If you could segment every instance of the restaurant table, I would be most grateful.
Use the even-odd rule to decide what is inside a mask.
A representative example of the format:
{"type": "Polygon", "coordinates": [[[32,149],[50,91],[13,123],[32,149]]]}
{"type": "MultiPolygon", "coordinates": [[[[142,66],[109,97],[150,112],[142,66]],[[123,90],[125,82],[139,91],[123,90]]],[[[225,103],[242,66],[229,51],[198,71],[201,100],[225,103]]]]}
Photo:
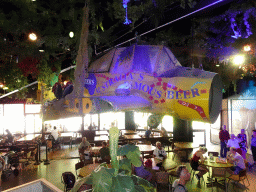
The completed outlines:
{"type": "MultiPolygon", "coordinates": [[[[79,172],[79,175],[77,176],[81,177],[85,177],[91,174],[93,170],[95,170],[100,164],[101,163],[96,163],[94,164],[88,164],[81,168],[79,172]]],[[[109,169],[110,167],[111,169],[111,164],[107,164],[109,169]]]]}
{"type": "Polygon", "coordinates": [[[131,130],[121,130],[123,136],[124,135],[132,135],[137,134],[137,131],[131,130]]]}
{"type": "MultiPolygon", "coordinates": [[[[218,161],[218,157],[213,157],[213,160],[210,160],[209,156],[208,159],[203,162],[202,164],[212,169],[212,172],[214,168],[217,169],[215,168],[219,169],[219,172],[221,173],[217,174],[215,173],[212,177],[211,175],[211,180],[212,180],[214,175],[217,175],[217,177],[221,177],[223,176],[225,183],[226,181],[226,169],[230,168],[235,165],[233,165],[233,164],[226,161],[218,161]]],[[[214,181],[209,182],[211,183],[206,183],[209,184],[217,183],[221,184],[216,180],[214,181]]],[[[227,190],[227,187],[226,188],[227,190]]]]}
{"type": "Polygon", "coordinates": [[[146,145],[142,144],[144,145],[135,145],[138,146],[140,151],[142,155],[143,160],[144,158],[144,154],[151,153],[155,150],[156,147],[151,145],[146,145]]]}
{"type": "Polygon", "coordinates": [[[17,142],[30,141],[31,141],[36,138],[41,136],[41,134],[29,134],[17,140],[17,142]]]}
{"type": "Polygon", "coordinates": [[[76,137],[76,133],[74,132],[70,132],[66,133],[61,133],[59,137],[76,137]]]}
{"type": "Polygon", "coordinates": [[[175,142],[174,145],[176,149],[175,150],[176,152],[181,151],[185,151],[185,158],[182,160],[187,162],[188,160],[189,162],[189,157],[191,154],[193,150],[193,149],[198,148],[200,147],[196,144],[192,142],[175,142]]]}
{"type": "Polygon", "coordinates": [[[109,137],[105,135],[100,135],[102,136],[96,136],[94,137],[94,141],[98,142],[101,141],[108,141],[109,139],[109,137]]]}
{"type": "Polygon", "coordinates": [[[98,135],[108,135],[108,131],[95,131],[95,134],[98,135]]]}
{"type": "Polygon", "coordinates": [[[124,135],[123,138],[127,140],[142,140],[142,137],[138,135],[124,135]]]}

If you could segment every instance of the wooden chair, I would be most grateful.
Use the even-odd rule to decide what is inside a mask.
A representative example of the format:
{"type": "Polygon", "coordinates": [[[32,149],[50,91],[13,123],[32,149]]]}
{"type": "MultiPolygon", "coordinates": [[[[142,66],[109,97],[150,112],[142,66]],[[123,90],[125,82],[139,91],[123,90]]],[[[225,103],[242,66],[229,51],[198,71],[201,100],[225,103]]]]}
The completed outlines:
{"type": "Polygon", "coordinates": [[[77,178],[79,178],[79,174],[78,174],[77,170],[82,169],[80,168],[84,167],[84,162],[81,161],[75,164],[75,170],[77,178]]]}
{"type": "Polygon", "coordinates": [[[168,185],[169,189],[170,192],[171,190],[171,185],[169,179],[169,173],[167,172],[156,172],[156,182],[157,186],[156,187],[158,191],[158,185],[168,185]]]}
{"type": "MultiPolygon", "coordinates": [[[[250,183],[248,179],[246,169],[245,169],[241,171],[240,172],[238,175],[232,175],[228,177],[228,184],[227,184],[229,188],[229,182],[232,181],[236,182],[238,183],[242,181],[244,186],[246,187],[246,192],[247,190],[247,189],[250,185],[250,183]],[[245,181],[246,178],[249,185],[247,186],[246,186],[244,181],[245,181]]],[[[234,186],[233,187],[234,189],[234,186]]],[[[228,192],[228,189],[227,190],[228,192]]]]}
{"type": "Polygon", "coordinates": [[[213,168],[212,169],[211,180],[212,188],[213,191],[213,178],[217,179],[218,178],[223,178],[225,179],[221,180],[225,182],[225,188],[227,189],[226,174],[226,169],[224,168],[225,169],[221,168],[215,168],[217,167],[213,168]]]}
{"type": "Polygon", "coordinates": [[[61,137],[61,144],[63,145],[68,144],[70,149],[71,147],[72,149],[72,136],[64,136],[66,137],[61,137]]]}

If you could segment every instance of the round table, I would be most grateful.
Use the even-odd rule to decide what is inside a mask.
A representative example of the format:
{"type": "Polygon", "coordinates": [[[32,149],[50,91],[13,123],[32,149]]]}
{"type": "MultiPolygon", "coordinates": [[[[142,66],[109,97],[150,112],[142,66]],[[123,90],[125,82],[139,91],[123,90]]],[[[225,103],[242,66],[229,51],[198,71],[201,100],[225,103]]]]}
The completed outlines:
{"type": "MultiPolygon", "coordinates": [[[[225,162],[220,163],[222,162],[216,162],[218,157],[214,157],[212,162],[209,158],[202,163],[204,165],[208,167],[211,167],[212,169],[211,181],[213,178],[214,177],[223,177],[225,182],[226,182],[226,169],[230,168],[235,165],[228,162],[224,163],[225,162]]],[[[215,178],[214,184],[215,183],[219,183],[215,178]]],[[[211,183],[206,183],[209,184],[213,184],[213,180],[211,183]]]]}
{"type": "Polygon", "coordinates": [[[142,155],[143,160],[144,158],[144,154],[148,153],[152,153],[153,155],[153,151],[154,151],[156,147],[151,145],[135,145],[140,148],[139,149],[142,155]]]}

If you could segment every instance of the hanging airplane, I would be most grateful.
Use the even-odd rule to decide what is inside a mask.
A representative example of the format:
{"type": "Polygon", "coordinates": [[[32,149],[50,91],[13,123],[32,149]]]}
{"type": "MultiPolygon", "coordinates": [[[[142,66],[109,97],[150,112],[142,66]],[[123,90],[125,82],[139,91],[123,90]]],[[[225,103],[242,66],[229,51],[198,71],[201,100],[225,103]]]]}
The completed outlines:
{"type": "Polygon", "coordinates": [[[186,120],[194,120],[214,123],[220,113],[222,101],[222,83],[219,75],[215,73],[205,71],[201,69],[182,67],[169,48],[159,45],[137,45],[135,44],[128,47],[114,48],[104,55],[90,64],[88,70],[88,74],[83,83],[83,98],[76,97],[71,84],[64,90],[64,94],[56,100],[48,103],[44,106],[44,120],[49,120],[69,117],[89,113],[94,114],[109,111],[135,111],[148,112],[153,114],[148,121],[152,123],[159,120],[163,115],[169,115],[186,120]]]}

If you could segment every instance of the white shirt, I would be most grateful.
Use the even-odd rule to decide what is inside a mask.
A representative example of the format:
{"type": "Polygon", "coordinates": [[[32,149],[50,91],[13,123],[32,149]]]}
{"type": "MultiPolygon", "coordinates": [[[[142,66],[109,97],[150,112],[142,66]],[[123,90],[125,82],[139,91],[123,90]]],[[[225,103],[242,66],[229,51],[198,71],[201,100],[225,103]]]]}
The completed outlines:
{"type": "Polygon", "coordinates": [[[236,162],[234,162],[235,166],[237,166],[241,168],[241,169],[245,169],[246,168],[245,165],[243,157],[238,153],[236,152],[235,156],[234,154],[234,159],[236,159],[236,162]]]}
{"type": "Polygon", "coordinates": [[[237,148],[235,149],[240,148],[239,143],[240,142],[236,139],[232,140],[233,139],[229,139],[227,143],[227,146],[230,147],[234,147],[237,148]]]}
{"type": "Polygon", "coordinates": [[[163,154],[161,155],[166,156],[166,153],[164,149],[162,147],[162,150],[160,150],[157,148],[156,147],[153,153],[153,155],[154,155],[158,158],[162,160],[163,160],[164,157],[158,155],[163,154]]]}
{"type": "Polygon", "coordinates": [[[58,138],[58,131],[57,130],[53,130],[52,129],[51,134],[54,138],[56,141],[58,138]]]}

